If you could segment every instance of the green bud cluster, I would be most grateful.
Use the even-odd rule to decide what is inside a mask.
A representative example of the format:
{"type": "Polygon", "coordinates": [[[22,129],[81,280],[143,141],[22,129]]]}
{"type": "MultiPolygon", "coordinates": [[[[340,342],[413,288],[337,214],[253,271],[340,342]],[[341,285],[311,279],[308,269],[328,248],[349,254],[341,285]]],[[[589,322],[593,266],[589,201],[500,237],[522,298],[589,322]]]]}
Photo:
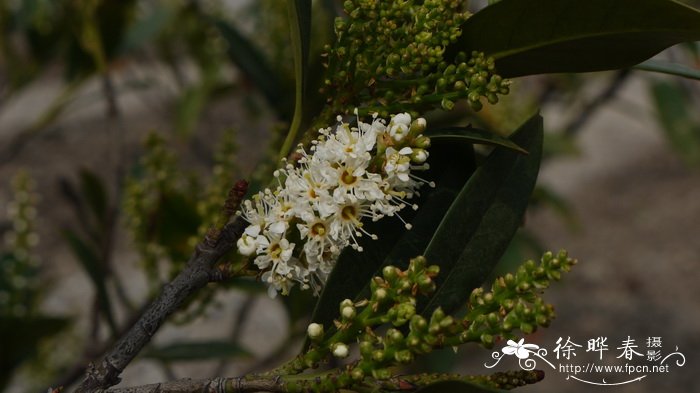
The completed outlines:
{"type": "Polygon", "coordinates": [[[556,255],[547,251],[542,257],[539,265],[530,260],[523,264],[514,275],[510,273],[496,279],[492,285],[490,292],[486,292],[481,288],[474,289],[469,298],[468,311],[466,318],[470,325],[465,333],[464,341],[479,341],[485,346],[491,348],[498,337],[510,337],[513,330],[518,329],[527,335],[534,332],[538,326],[547,327],[554,317],[553,307],[542,300],[540,293],[553,281],[559,280],[562,272],[568,272],[577,261],[568,257],[566,251],[561,251],[556,255]]]}
{"type": "Polygon", "coordinates": [[[33,251],[39,241],[39,237],[35,230],[36,208],[38,197],[34,190],[36,186],[34,181],[25,171],[19,171],[12,181],[13,200],[7,204],[7,216],[13,225],[4,238],[5,252],[0,253],[0,316],[7,316],[24,317],[30,315],[35,309],[39,288],[38,274],[39,270],[39,259],[34,255],[33,251]]]}
{"type": "Polygon", "coordinates": [[[346,298],[339,304],[339,316],[331,330],[326,331],[323,326],[315,323],[309,325],[308,332],[311,345],[306,352],[276,371],[288,374],[299,374],[306,369],[318,367],[321,362],[330,357],[344,359],[351,354],[350,345],[356,341],[360,356],[339,369],[332,377],[303,382],[299,387],[311,391],[336,391],[343,388],[363,386],[369,389],[402,382],[418,387],[444,380],[462,380],[490,387],[507,389],[539,381],[543,377],[540,371],[523,371],[500,373],[487,376],[462,376],[451,374],[424,374],[394,377],[393,368],[412,363],[415,358],[440,348],[457,346],[474,340],[490,347],[497,338],[507,336],[516,328],[530,334],[537,326],[546,326],[553,317],[552,306],[544,303],[538,294],[553,280],[559,280],[562,271],[568,271],[576,261],[569,258],[563,250],[555,256],[551,252],[545,253],[539,266],[532,261],[525,262],[517,272],[495,280],[491,292],[486,293],[480,288],[474,290],[470,297],[466,317],[458,318],[447,314],[439,307],[427,317],[416,312],[416,299],[417,295],[427,295],[435,291],[434,277],[440,272],[438,266],[428,266],[424,257],[418,257],[411,260],[406,271],[393,266],[383,267],[381,276],[375,277],[370,282],[371,297],[357,302],[346,298]]]}
{"type": "Polygon", "coordinates": [[[327,45],[325,54],[328,71],[322,92],[339,107],[347,107],[349,103],[358,106],[362,113],[377,112],[382,116],[398,111],[422,112],[435,108],[451,109],[457,100],[466,99],[473,109],[478,110],[482,107],[482,97],[494,105],[498,100],[498,95],[507,94],[509,82],[496,74],[494,60],[477,51],[470,54],[460,52],[452,59],[445,59],[445,47],[455,42],[461,33],[460,25],[469,17],[461,2],[456,0],[398,1],[347,0],[343,5],[348,18],[337,18],[335,22],[336,41],[333,47],[327,45]]]}

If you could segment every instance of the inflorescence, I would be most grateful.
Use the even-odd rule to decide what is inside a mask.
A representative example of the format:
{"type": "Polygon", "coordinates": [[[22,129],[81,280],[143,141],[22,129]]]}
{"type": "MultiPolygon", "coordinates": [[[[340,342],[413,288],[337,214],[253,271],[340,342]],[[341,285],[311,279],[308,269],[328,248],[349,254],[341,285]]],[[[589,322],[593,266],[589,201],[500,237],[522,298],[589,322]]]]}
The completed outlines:
{"type": "Polygon", "coordinates": [[[348,0],[343,3],[346,16],[337,18],[334,25],[337,38],[333,46],[327,46],[325,55],[328,72],[322,91],[341,106],[361,102],[364,110],[377,111],[383,116],[399,109],[420,112],[436,108],[451,110],[457,101],[463,99],[475,110],[482,109],[484,99],[493,105],[499,101],[499,95],[508,94],[510,82],[497,74],[494,59],[479,52],[456,51],[454,55],[448,53],[461,34],[461,26],[470,15],[464,8],[464,2],[454,0],[396,1],[348,0]]]}
{"type": "MultiPolygon", "coordinates": [[[[429,139],[422,134],[427,124],[423,118],[414,119],[407,112],[393,115],[388,123],[375,115],[371,123],[357,122],[356,128],[338,118],[337,126],[319,130],[319,137],[313,141],[308,152],[300,144],[296,166],[290,163],[274,173],[279,185],[273,190],[268,188],[242,204],[242,217],[250,224],[236,246],[242,255],[255,255],[254,264],[264,272],[262,278],[269,286],[269,295],[274,296],[277,291],[287,294],[296,281],[303,289],[312,288],[316,294],[324,283],[342,250],[348,246],[358,251],[363,251],[358,239],[364,236],[376,239],[376,235],[363,229],[363,220],[368,219],[375,221],[387,216],[401,218],[398,213],[407,206],[417,209],[417,205],[408,202],[423,184],[433,184],[415,175],[412,171],[427,169],[429,139]],[[296,241],[302,241],[303,245],[297,246],[296,241]]],[[[409,230],[410,224],[403,222],[409,230]]]]}
{"type": "MultiPolygon", "coordinates": [[[[382,269],[382,277],[374,277],[370,283],[371,294],[369,298],[354,300],[347,299],[340,302],[338,318],[331,327],[313,323],[308,326],[307,333],[311,344],[305,352],[284,366],[281,370],[290,374],[297,374],[309,369],[316,368],[331,357],[344,359],[345,364],[331,377],[318,381],[308,381],[305,386],[289,386],[300,390],[336,391],[341,388],[390,384],[395,382],[395,367],[410,364],[415,358],[441,348],[455,347],[468,342],[475,342],[490,348],[495,340],[512,337],[512,333],[516,328],[527,334],[532,332],[539,326],[547,326],[554,317],[552,306],[544,303],[540,294],[551,282],[560,279],[561,273],[569,270],[577,261],[570,258],[564,250],[557,254],[545,253],[539,264],[529,261],[522,265],[515,275],[509,274],[494,281],[491,292],[485,292],[480,288],[475,289],[468,301],[466,315],[462,317],[453,316],[438,308],[431,313],[422,312],[418,307],[417,295],[430,296],[436,289],[434,278],[439,272],[438,265],[429,266],[424,256],[413,258],[405,271],[389,265],[382,269]],[[354,360],[352,346],[357,346],[359,354],[354,360]]],[[[464,377],[452,374],[424,374],[400,377],[418,387],[442,380],[463,380],[490,387],[510,388],[542,379],[541,371],[528,373],[501,373],[490,376],[464,377]]]]}

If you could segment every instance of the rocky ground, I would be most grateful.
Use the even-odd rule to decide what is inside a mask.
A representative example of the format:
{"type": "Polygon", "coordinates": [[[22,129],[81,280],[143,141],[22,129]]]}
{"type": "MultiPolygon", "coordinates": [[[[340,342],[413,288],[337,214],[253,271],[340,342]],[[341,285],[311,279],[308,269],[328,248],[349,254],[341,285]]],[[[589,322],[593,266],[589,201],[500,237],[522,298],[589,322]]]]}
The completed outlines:
{"type": "MultiPolygon", "coordinates": [[[[700,289],[697,270],[700,264],[700,171],[687,168],[669,148],[657,127],[640,78],[633,78],[616,101],[596,114],[579,133],[580,156],[549,161],[539,180],[561,194],[573,207],[582,229],[573,232],[549,209],[530,214],[527,225],[550,249],[566,248],[581,263],[545,296],[557,307],[558,317],[551,327],[527,339],[551,351],[558,337],[569,337],[583,346],[589,337],[609,336],[610,357],[618,356],[620,340],[630,335],[645,350],[645,337],[660,336],[663,340],[662,353],[670,353],[676,345],[688,361],[682,368],[672,366],[668,374],[649,374],[644,380],[615,388],[617,392],[700,391],[700,382],[693,376],[700,350],[700,289]]],[[[115,169],[120,149],[132,152],[148,129],[167,130],[167,94],[145,95],[128,91],[118,95],[123,114],[121,123],[104,122],[104,106],[93,98],[100,93],[97,84],[84,90],[64,118],[35,137],[13,160],[0,165],[0,205],[8,199],[8,178],[18,167],[27,167],[37,179],[41,193],[42,247],[40,252],[52,283],[44,307],[47,312],[75,314],[84,312],[85,298],[91,296],[91,287],[54,229],[73,220],[58,194],[57,178],[74,176],[77,168],[84,165],[106,175],[115,169]]],[[[275,301],[261,297],[254,302],[251,319],[244,324],[243,335],[251,353],[261,357],[273,350],[283,338],[286,327],[282,307],[275,301]]],[[[168,326],[155,337],[161,344],[183,338],[216,338],[229,336],[236,309],[241,305],[242,295],[230,292],[219,296],[220,306],[187,327],[168,326]]],[[[242,99],[215,105],[208,114],[205,129],[220,129],[232,123],[241,131],[243,160],[251,170],[250,158],[260,154],[257,131],[269,128],[264,115],[252,117],[241,107],[248,102],[242,99]]],[[[0,141],[6,141],[29,123],[58,87],[50,79],[0,111],[0,141]]],[[[217,364],[182,364],[169,371],[144,359],[130,366],[123,377],[128,385],[155,382],[173,376],[203,376],[213,371],[217,364]]],[[[126,282],[129,295],[136,299],[144,293],[146,286],[136,267],[138,257],[128,249],[128,240],[122,233],[116,257],[119,276],[126,282]]],[[[565,378],[569,374],[548,370],[545,364],[537,364],[548,373],[544,382],[526,389],[522,392],[587,392],[602,388],[565,378]]],[[[492,361],[487,350],[469,350],[463,365],[465,372],[486,373],[483,363],[492,361]]],[[[250,360],[227,368],[224,373],[234,375],[248,368],[250,360]]],[[[19,376],[10,391],[19,392],[29,381],[19,376]]],[[[544,110],[545,119],[557,121],[558,109],[544,110]]],[[[607,377],[607,383],[629,379],[625,374],[607,377]]],[[[74,327],[77,337],[88,324],[83,320],[74,327]]],[[[502,360],[508,368],[518,367],[512,358],[502,360]]],[[[216,135],[203,134],[198,138],[205,147],[207,139],[216,135]]],[[[587,375],[590,380],[601,382],[600,375],[587,375]]]]}

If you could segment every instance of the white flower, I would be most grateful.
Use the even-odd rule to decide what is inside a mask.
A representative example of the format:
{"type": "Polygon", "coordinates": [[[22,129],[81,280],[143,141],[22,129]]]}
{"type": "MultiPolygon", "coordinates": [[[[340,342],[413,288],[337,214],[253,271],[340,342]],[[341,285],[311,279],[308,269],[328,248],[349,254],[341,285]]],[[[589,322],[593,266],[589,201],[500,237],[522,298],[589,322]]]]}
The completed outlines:
{"type": "Polygon", "coordinates": [[[410,180],[409,176],[410,172],[410,156],[413,151],[410,147],[405,147],[398,151],[391,147],[386,149],[386,162],[384,169],[389,179],[396,177],[402,182],[409,182],[410,180]]]}
{"type": "Polygon", "coordinates": [[[281,238],[279,234],[273,233],[268,233],[268,235],[260,235],[255,239],[258,246],[256,251],[259,256],[255,259],[255,263],[260,269],[264,269],[268,267],[272,264],[273,270],[278,269],[285,272],[281,274],[286,274],[289,269],[284,263],[288,261],[291,258],[293,249],[295,245],[294,243],[290,243],[286,238],[281,238]]]}
{"type": "Polygon", "coordinates": [[[260,225],[250,225],[245,229],[244,233],[241,237],[237,242],[238,250],[242,255],[249,256],[253,254],[256,250],[258,245],[257,246],[256,238],[260,232],[260,225]]]}
{"type": "Polygon", "coordinates": [[[375,221],[387,216],[398,217],[408,229],[412,226],[397,214],[407,206],[418,207],[407,202],[425,182],[411,172],[427,168],[427,164],[412,167],[411,162],[421,163],[428,157],[424,149],[430,144],[426,137],[410,137],[413,123],[425,128],[425,120],[417,119],[412,123],[408,113],[394,115],[388,125],[375,114],[371,123],[364,123],[358,118],[356,127],[352,127],[339,117],[337,126],[318,130],[321,136],[313,142],[308,152],[301,146],[297,151],[299,158],[295,165],[289,164],[274,172],[278,185],[275,189],[266,189],[243,203],[241,215],[250,225],[237,243],[239,253],[246,255],[255,255],[254,264],[263,271],[262,278],[267,284],[270,296],[275,296],[277,292],[287,293],[297,282],[303,290],[310,288],[318,295],[342,250],[348,246],[362,252],[359,239],[363,237],[378,238],[363,228],[363,220],[375,221]],[[297,247],[287,239],[302,239],[302,247],[297,247]]]}
{"type": "Polygon", "coordinates": [[[389,134],[396,142],[400,142],[406,136],[407,136],[410,129],[411,122],[411,118],[410,114],[406,113],[402,113],[394,116],[389,124],[388,128],[389,134]]]}

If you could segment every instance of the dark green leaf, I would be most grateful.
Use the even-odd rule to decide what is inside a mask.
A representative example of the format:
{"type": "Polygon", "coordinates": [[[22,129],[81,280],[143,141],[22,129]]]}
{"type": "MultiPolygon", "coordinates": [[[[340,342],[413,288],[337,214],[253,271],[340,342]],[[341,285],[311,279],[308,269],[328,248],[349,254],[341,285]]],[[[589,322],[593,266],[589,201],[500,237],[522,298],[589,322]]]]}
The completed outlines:
{"type": "Polygon", "coordinates": [[[144,17],[137,20],[129,26],[118,49],[119,54],[125,54],[132,51],[140,49],[153,40],[161,31],[171,19],[173,15],[170,6],[155,5],[155,9],[151,10],[151,12],[144,17]]]}
{"type": "Polygon", "coordinates": [[[190,87],[186,89],[176,103],[176,109],[175,120],[176,132],[180,135],[189,136],[193,131],[208,100],[210,93],[210,86],[203,82],[195,86],[190,87]]]}
{"type": "Polygon", "coordinates": [[[97,298],[101,311],[109,326],[112,334],[116,335],[117,329],[112,310],[111,303],[106,286],[106,273],[101,259],[98,252],[84,241],[76,234],[71,230],[67,229],[63,231],[63,235],[84,271],[86,272],[92,283],[95,289],[97,298]]]}
{"type": "Polygon", "coordinates": [[[673,147],[689,165],[700,165],[700,120],[694,110],[693,104],[688,104],[694,101],[681,84],[670,82],[655,82],[652,86],[652,95],[657,109],[659,121],[663,128],[669,141],[673,147]]]}
{"type": "Polygon", "coordinates": [[[36,355],[36,351],[40,340],[50,337],[58,333],[68,325],[68,320],[63,318],[43,317],[19,318],[4,316],[0,316],[0,337],[2,337],[2,346],[0,352],[0,391],[2,391],[4,386],[8,383],[14,369],[23,362],[30,359],[36,355]]]}
{"type": "Polygon", "coordinates": [[[495,58],[497,71],[506,78],[534,74],[565,72],[590,72],[631,67],[651,57],[662,50],[677,43],[700,40],[700,12],[679,2],[668,0],[502,0],[478,12],[464,23],[462,35],[453,49],[469,52],[473,50],[481,51],[495,58]]]}
{"type": "Polygon", "coordinates": [[[489,393],[506,392],[503,390],[489,388],[479,385],[462,381],[441,381],[416,390],[416,393],[489,393]]]}
{"type": "Polygon", "coordinates": [[[293,293],[289,296],[284,296],[280,298],[287,312],[288,320],[290,326],[296,325],[298,321],[302,319],[307,320],[317,300],[311,291],[303,291],[295,288],[293,293]]]}
{"type": "Polygon", "coordinates": [[[191,251],[187,241],[192,235],[196,233],[201,221],[196,209],[196,202],[188,198],[183,194],[178,192],[173,191],[162,196],[157,212],[152,221],[155,240],[165,248],[170,254],[172,260],[178,261],[185,260],[191,251]]]}
{"type": "Polygon", "coordinates": [[[294,55],[295,83],[295,104],[293,116],[289,131],[286,137],[280,152],[280,157],[282,158],[287,156],[295,142],[297,133],[302,123],[307,72],[310,42],[311,22],[311,12],[312,4],[311,0],[288,0],[288,5],[289,21],[291,33],[291,39],[294,55]]]}
{"type": "Polygon", "coordinates": [[[508,139],[489,131],[474,128],[470,126],[464,127],[449,127],[432,130],[428,130],[425,134],[433,140],[447,139],[455,140],[462,139],[470,143],[477,144],[482,144],[505,147],[522,153],[527,154],[527,151],[522,148],[508,139]]]}
{"type": "Polygon", "coordinates": [[[529,156],[505,149],[496,149],[476,171],[454,201],[426,249],[424,254],[429,263],[439,265],[441,270],[436,279],[437,289],[428,301],[419,301],[417,310],[427,316],[436,308],[441,307],[448,313],[462,304],[474,288],[480,286],[499,260],[520,225],[538,174],[542,148],[542,118],[538,114],[530,119],[515,132],[511,138],[513,142],[529,151],[529,156]]]}
{"type": "Polygon", "coordinates": [[[649,60],[634,67],[635,69],[666,74],[683,77],[691,79],[700,80],[700,69],[691,68],[681,64],[660,62],[652,60],[649,60]]]}
{"type": "Polygon", "coordinates": [[[337,317],[339,303],[346,298],[356,298],[368,295],[370,277],[379,275],[382,267],[388,264],[403,267],[407,266],[409,259],[422,254],[452,202],[474,169],[473,151],[470,143],[441,140],[435,142],[431,148],[431,168],[425,177],[436,181],[436,189],[424,188],[421,196],[416,202],[420,208],[416,212],[406,209],[401,213],[402,217],[413,225],[412,230],[405,230],[399,220],[388,218],[375,222],[367,222],[364,228],[370,233],[379,234],[379,240],[361,238],[360,243],[364,250],[359,253],[347,247],[341,255],[325,286],[324,290],[316,305],[312,320],[331,327],[333,319],[337,317]]]}
{"type": "Polygon", "coordinates": [[[200,342],[181,342],[174,344],[156,347],[152,347],[144,352],[143,356],[147,358],[157,359],[165,362],[198,360],[211,359],[221,359],[245,356],[246,357],[250,356],[249,352],[237,344],[224,341],[202,341],[200,342]]]}
{"type": "Polygon", "coordinates": [[[277,72],[271,67],[268,61],[265,57],[252,42],[242,35],[235,26],[221,19],[213,19],[214,24],[219,30],[222,36],[228,44],[228,56],[238,67],[253,83],[261,92],[270,106],[283,118],[287,119],[291,116],[282,82],[279,80],[277,72]]]}
{"type": "Polygon", "coordinates": [[[103,226],[107,225],[109,218],[107,194],[101,179],[93,172],[84,168],[80,170],[80,183],[82,195],[97,221],[103,226]]]}

